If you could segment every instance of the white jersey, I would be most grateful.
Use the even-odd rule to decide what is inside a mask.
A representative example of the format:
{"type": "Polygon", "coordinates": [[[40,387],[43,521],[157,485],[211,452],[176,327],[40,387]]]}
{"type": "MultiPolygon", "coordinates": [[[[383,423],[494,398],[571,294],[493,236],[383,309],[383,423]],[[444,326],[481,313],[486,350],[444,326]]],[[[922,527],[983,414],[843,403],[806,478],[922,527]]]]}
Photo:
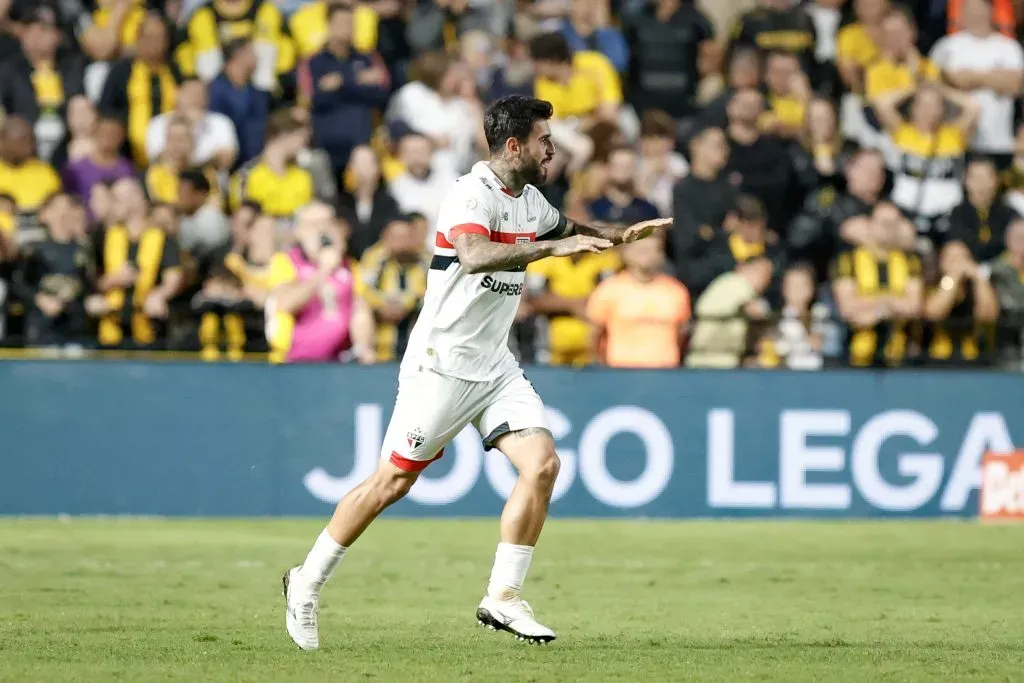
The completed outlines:
{"type": "Polygon", "coordinates": [[[469,173],[459,178],[442,203],[437,222],[434,254],[430,266],[424,303],[410,336],[401,371],[429,368],[441,374],[469,381],[490,381],[517,365],[508,347],[508,337],[524,290],[525,268],[490,273],[468,274],[461,267],[452,241],[460,234],[475,233],[489,237],[492,242],[519,244],[560,236],[564,229],[564,219],[535,186],[527,185],[519,196],[512,195],[484,162],[477,162],[469,173]]]}

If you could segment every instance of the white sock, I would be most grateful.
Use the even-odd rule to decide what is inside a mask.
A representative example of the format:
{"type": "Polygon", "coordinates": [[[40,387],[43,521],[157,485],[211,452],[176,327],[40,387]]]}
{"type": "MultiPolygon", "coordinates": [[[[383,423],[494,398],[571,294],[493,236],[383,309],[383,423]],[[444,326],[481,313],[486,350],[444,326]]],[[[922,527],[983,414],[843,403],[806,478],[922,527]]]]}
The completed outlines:
{"type": "Polygon", "coordinates": [[[518,599],[522,586],[531,563],[534,547],[530,546],[502,543],[498,544],[487,590],[488,595],[493,599],[505,601],[518,599]]]}
{"type": "Polygon", "coordinates": [[[301,567],[300,572],[304,578],[316,585],[322,587],[331,576],[347,551],[347,547],[339,545],[329,534],[325,528],[319,535],[301,567]]]}

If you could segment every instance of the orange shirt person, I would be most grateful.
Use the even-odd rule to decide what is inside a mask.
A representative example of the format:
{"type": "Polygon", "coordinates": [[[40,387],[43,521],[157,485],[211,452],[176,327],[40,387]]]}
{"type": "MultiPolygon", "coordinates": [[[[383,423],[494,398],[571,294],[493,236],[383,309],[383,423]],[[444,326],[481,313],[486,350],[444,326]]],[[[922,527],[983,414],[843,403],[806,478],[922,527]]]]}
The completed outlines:
{"type": "Polygon", "coordinates": [[[656,236],[624,245],[622,254],[626,269],[598,285],[587,303],[587,316],[592,324],[599,356],[609,367],[632,368],[667,368],[680,366],[683,329],[691,314],[690,297],[687,288],[674,278],[663,273],[664,253],[661,239],[656,236]]]}

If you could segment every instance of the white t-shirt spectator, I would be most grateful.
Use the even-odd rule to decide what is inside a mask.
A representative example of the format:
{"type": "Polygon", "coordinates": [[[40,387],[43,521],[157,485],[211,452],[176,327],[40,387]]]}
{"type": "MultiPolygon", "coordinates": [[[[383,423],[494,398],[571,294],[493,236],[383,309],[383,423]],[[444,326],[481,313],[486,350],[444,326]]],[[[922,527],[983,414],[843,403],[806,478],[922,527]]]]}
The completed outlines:
{"type": "MultiPolygon", "coordinates": [[[[996,69],[1024,70],[1024,50],[1018,42],[995,32],[984,38],[980,38],[965,31],[961,31],[953,35],[942,38],[933,49],[930,57],[943,71],[971,70],[986,71],[996,69]]],[[[1003,154],[1010,153],[1014,150],[1014,99],[987,88],[971,92],[982,108],[974,139],[970,147],[974,151],[1003,154]]]]}
{"type": "MultiPolygon", "coordinates": [[[[192,161],[195,165],[204,165],[210,162],[215,154],[224,150],[238,150],[238,141],[233,122],[225,115],[215,112],[207,112],[202,121],[194,130],[195,142],[192,161]]],[[[172,112],[154,117],[148,124],[146,138],[146,154],[151,159],[157,159],[163,151],[166,144],[167,126],[176,114],[172,112]]]]}
{"type": "Polygon", "coordinates": [[[446,138],[449,145],[434,151],[432,164],[435,169],[457,176],[467,172],[477,160],[474,144],[474,135],[479,124],[476,113],[469,103],[458,97],[445,98],[419,81],[413,81],[401,87],[392,98],[385,117],[388,121],[400,120],[416,132],[433,139],[446,138]]]}
{"type": "MultiPolygon", "coordinates": [[[[426,217],[429,225],[435,225],[441,205],[449,191],[454,186],[457,176],[445,171],[434,169],[426,178],[422,179],[406,172],[395,178],[388,185],[389,191],[403,213],[421,213],[426,217]]],[[[433,245],[433,235],[429,243],[433,245]]]]}

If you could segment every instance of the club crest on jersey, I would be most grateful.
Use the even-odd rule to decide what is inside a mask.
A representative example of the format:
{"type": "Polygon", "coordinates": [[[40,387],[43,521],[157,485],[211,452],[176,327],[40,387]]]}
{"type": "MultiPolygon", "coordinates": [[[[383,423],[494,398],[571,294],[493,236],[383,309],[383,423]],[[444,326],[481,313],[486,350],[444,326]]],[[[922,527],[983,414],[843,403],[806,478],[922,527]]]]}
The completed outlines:
{"type": "Polygon", "coordinates": [[[422,446],[425,441],[425,437],[422,431],[418,428],[407,432],[407,441],[411,450],[414,450],[422,446]]]}

